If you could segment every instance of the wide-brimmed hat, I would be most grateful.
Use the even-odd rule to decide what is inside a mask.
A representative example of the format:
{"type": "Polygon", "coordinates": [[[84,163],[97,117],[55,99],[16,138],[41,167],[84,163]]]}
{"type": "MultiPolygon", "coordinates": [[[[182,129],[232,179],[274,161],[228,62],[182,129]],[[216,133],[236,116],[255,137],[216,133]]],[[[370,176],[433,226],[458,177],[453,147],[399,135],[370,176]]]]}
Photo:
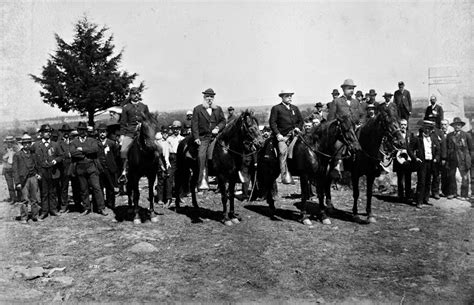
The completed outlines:
{"type": "Polygon", "coordinates": [[[193,111],[189,110],[186,112],[186,115],[193,115],[193,111]]]}
{"type": "Polygon", "coordinates": [[[435,123],[433,121],[429,120],[423,120],[422,126],[425,127],[433,128],[435,127],[435,123]]]}
{"type": "Polygon", "coordinates": [[[20,139],[19,142],[21,143],[32,142],[32,138],[29,134],[25,133],[20,139]]]}
{"type": "Polygon", "coordinates": [[[69,132],[73,130],[70,126],[69,124],[63,124],[61,128],[60,127],[59,131],[64,132],[69,132]]]}
{"type": "Polygon", "coordinates": [[[339,89],[333,89],[332,93],[330,94],[335,95],[340,95],[339,91],[337,90],[339,89]]]}
{"type": "Polygon", "coordinates": [[[42,124],[39,130],[39,132],[47,132],[45,131],[51,132],[52,130],[51,126],[48,124],[42,124]]]}
{"type": "Polygon", "coordinates": [[[358,90],[355,95],[356,96],[363,96],[363,92],[359,90],[358,90]]]}
{"type": "Polygon", "coordinates": [[[386,92],[385,92],[383,96],[384,97],[391,97],[394,95],[392,93],[386,92]]]}
{"type": "Polygon", "coordinates": [[[213,96],[217,95],[216,94],[212,88],[209,88],[202,92],[204,95],[213,96]]]}
{"type": "Polygon", "coordinates": [[[79,122],[76,128],[78,130],[87,130],[87,126],[88,127],[86,122],[79,122]]]}
{"type": "Polygon", "coordinates": [[[14,142],[14,140],[15,140],[13,136],[9,135],[10,136],[6,136],[6,139],[5,137],[4,142],[8,143],[9,142],[14,142]]]}
{"type": "Polygon", "coordinates": [[[454,121],[450,124],[453,128],[456,125],[461,124],[459,125],[464,126],[466,123],[462,121],[463,120],[459,117],[456,117],[452,120],[454,121]]]}
{"type": "Polygon", "coordinates": [[[288,89],[284,89],[278,94],[281,98],[284,95],[292,95],[294,94],[293,90],[288,89]]]}
{"type": "Polygon", "coordinates": [[[109,108],[106,110],[110,113],[116,113],[121,114],[123,109],[121,108],[123,107],[117,106],[113,106],[109,108]]]}
{"type": "Polygon", "coordinates": [[[322,109],[323,105],[321,102],[317,102],[315,105],[315,107],[321,107],[322,109]]]}
{"type": "Polygon", "coordinates": [[[107,130],[107,125],[104,123],[100,123],[96,129],[99,131],[100,130],[107,130]]]}
{"type": "Polygon", "coordinates": [[[353,88],[357,86],[355,85],[353,80],[351,79],[345,79],[342,85],[341,84],[341,88],[348,87],[353,87],[353,88]]]}
{"type": "Polygon", "coordinates": [[[368,94],[370,95],[368,96],[376,96],[377,94],[375,90],[374,89],[370,89],[368,94]]]}

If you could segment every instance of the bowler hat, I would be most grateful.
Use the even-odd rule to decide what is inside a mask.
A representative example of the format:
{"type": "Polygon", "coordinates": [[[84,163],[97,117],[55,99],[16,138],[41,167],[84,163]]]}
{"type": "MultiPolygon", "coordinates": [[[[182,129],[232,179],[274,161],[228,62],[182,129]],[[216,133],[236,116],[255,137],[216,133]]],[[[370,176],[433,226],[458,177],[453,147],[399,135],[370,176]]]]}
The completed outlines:
{"type": "Polygon", "coordinates": [[[335,95],[340,95],[339,91],[337,90],[339,89],[333,89],[332,93],[330,94],[335,95]]]}
{"type": "Polygon", "coordinates": [[[362,98],[363,95],[362,90],[361,92],[360,90],[356,92],[355,96],[361,96],[362,98]]]}
{"type": "Polygon", "coordinates": [[[401,85],[405,85],[403,81],[399,81],[398,83],[399,87],[401,85]]]}
{"type": "Polygon", "coordinates": [[[188,129],[191,128],[191,125],[185,122],[184,125],[184,129],[188,129]]]}
{"type": "Polygon", "coordinates": [[[228,111],[230,111],[234,110],[234,107],[230,106],[228,107],[228,111]]]}
{"type": "Polygon", "coordinates": [[[341,88],[348,87],[354,87],[352,88],[356,87],[356,86],[353,81],[352,79],[345,79],[342,85],[341,84],[341,88]]]}
{"type": "Polygon", "coordinates": [[[392,93],[386,92],[385,92],[383,96],[384,97],[391,97],[394,95],[392,93]]]}
{"type": "Polygon", "coordinates": [[[32,142],[32,140],[31,136],[26,133],[20,138],[20,143],[32,142]]]}
{"type": "Polygon", "coordinates": [[[39,132],[51,132],[52,130],[51,126],[48,124],[44,124],[42,125],[41,126],[39,132]]]}
{"type": "Polygon", "coordinates": [[[59,131],[64,132],[69,132],[73,130],[70,126],[69,124],[63,124],[61,128],[60,127],[59,131]]]}
{"type": "Polygon", "coordinates": [[[87,130],[87,126],[86,122],[79,122],[76,128],[78,130],[87,130]]]}
{"type": "Polygon", "coordinates": [[[97,130],[107,130],[107,125],[104,123],[100,123],[97,128],[97,130]]]}
{"type": "Polygon", "coordinates": [[[162,125],[160,129],[161,129],[161,133],[162,132],[166,131],[166,133],[169,129],[170,128],[164,125],[162,125]]]}
{"type": "Polygon", "coordinates": [[[374,89],[370,89],[369,92],[369,96],[376,96],[377,94],[375,90],[374,89]]]}
{"type": "Polygon", "coordinates": [[[374,104],[368,103],[366,108],[369,109],[375,109],[376,108],[374,104]]]}
{"type": "Polygon", "coordinates": [[[216,94],[212,88],[209,88],[202,92],[204,95],[211,96],[215,96],[216,94]]]}
{"type": "Polygon", "coordinates": [[[177,120],[175,120],[174,122],[173,120],[172,127],[173,128],[181,128],[182,126],[181,122],[177,120]]]}
{"type": "Polygon", "coordinates": [[[317,102],[315,105],[315,107],[321,107],[322,109],[323,105],[321,102],[317,102]]]}
{"type": "Polygon", "coordinates": [[[279,94],[280,98],[281,97],[284,95],[292,95],[294,94],[293,90],[287,89],[283,89],[279,94]]]}
{"type": "Polygon", "coordinates": [[[425,127],[433,128],[435,127],[435,123],[433,121],[429,120],[423,120],[423,122],[422,126],[425,127]]]}
{"type": "Polygon", "coordinates": [[[450,125],[454,127],[455,125],[460,124],[462,126],[464,126],[466,123],[462,121],[463,120],[459,117],[455,117],[453,120],[453,121],[450,125]]]}

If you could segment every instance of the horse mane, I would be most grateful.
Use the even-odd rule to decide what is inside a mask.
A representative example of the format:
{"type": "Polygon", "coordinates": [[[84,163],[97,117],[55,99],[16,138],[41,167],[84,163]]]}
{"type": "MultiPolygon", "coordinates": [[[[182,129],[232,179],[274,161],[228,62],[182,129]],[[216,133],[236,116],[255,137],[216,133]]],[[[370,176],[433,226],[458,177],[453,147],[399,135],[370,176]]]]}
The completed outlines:
{"type": "Polygon", "coordinates": [[[253,116],[251,111],[247,109],[246,110],[242,112],[239,116],[226,125],[220,134],[221,138],[226,141],[230,139],[231,137],[235,136],[235,130],[236,128],[240,128],[242,121],[245,117],[249,116],[256,120],[253,116]]]}

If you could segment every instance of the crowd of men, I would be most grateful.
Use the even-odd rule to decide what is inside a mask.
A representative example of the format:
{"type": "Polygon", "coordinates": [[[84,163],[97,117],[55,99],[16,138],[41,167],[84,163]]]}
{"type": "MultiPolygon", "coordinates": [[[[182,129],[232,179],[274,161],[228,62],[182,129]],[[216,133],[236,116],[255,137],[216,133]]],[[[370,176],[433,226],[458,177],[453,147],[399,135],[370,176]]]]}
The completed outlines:
{"type": "MultiPolygon", "coordinates": [[[[74,129],[65,123],[56,133],[49,124],[42,125],[35,140],[27,132],[17,139],[12,136],[5,138],[6,151],[3,157],[3,171],[7,184],[11,201],[21,201],[20,218],[22,223],[27,223],[30,209],[32,221],[40,221],[49,216],[57,216],[73,208],[88,216],[94,209],[99,215],[107,215],[105,208],[115,209],[115,198],[127,176],[127,153],[140,125],[149,115],[148,107],[141,101],[137,88],[131,88],[127,105],[116,111],[121,115],[118,124],[101,124],[95,129],[80,121],[74,129]],[[70,186],[74,203],[71,208],[68,202],[70,186]]],[[[474,155],[472,139],[474,131],[464,132],[461,128],[466,124],[458,117],[450,123],[444,119],[442,107],[438,104],[435,96],[431,97],[418,133],[408,135],[408,125],[412,110],[411,97],[403,82],[398,83],[399,89],[392,94],[387,92],[383,95],[384,102],[376,102],[376,91],[372,88],[365,95],[360,91],[354,93],[356,85],[351,79],[346,79],[341,86],[342,96],[336,88],[332,92],[332,100],[324,106],[321,102],[315,104],[314,112],[304,119],[297,106],[292,104],[293,90],[283,90],[278,94],[282,101],[272,108],[268,126],[261,126],[265,137],[273,137],[277,142],[280,164],[282,183],[293,183],[286,164],[288,152],[294,132],[308,133],[313,127],[342,115],[350,116],[356,129],[376,116],[378,107],[390,107],[398,117],[402,134],[406,141],[406,149],[398,153],[393,166],[398,178],[398,195],[402,200],[413,201],[418,208],[429,203],[430,196],[438,200],[442,196],[464,200],[469,199],[469,177],[474,177],[471,159],[474,155]],[[417,183],[416,194],[412,194],[411,177],[413,172],[417,172],[417,183]],[[456,179],[457,169],[462,174],[461,191],[458,197],[456,179]]],[[[176,168],[178,144],[189,135],[197,146],[199,171],[198,190],[209,189],[207,166],[212,140],[229,124],[236,118],[234,107],[228,107],[227,119],[221,107],[214,103],[216,93],[210,88],[202,92],[203,102],[187,113],[183,122],[175,121],[169,126],[162,126],[155,136],[155,142],[161,149],[165,161],[157,174],[157,201],[165,206],[171,205],[174,192],[174,175],[176,168]]],[[[242,174],[241,182],[245,183],[249,180],[242,174]]],[[[243,160],[241,172],[247,173],[243,160]]]]}

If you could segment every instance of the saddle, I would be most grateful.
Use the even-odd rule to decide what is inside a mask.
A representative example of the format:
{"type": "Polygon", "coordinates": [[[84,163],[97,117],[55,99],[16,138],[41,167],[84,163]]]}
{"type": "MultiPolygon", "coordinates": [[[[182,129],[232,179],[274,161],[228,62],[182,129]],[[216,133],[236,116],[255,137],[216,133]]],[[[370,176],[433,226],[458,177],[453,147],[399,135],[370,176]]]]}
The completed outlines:
{"type": "MultiPolygon", "coordinates": [[[[186,158],[193,159],[191,160],[195,160],[197,159],[199,146],[195,144],[192,140],[192,138],[190,138],[190,140],[185,143],[184,150],[186,158]]],[[[214,138],[209,145],[207,152],[207,159],[212,161],[212,157],[214,149],[216,144],[217,138],[214,138]]]]}

